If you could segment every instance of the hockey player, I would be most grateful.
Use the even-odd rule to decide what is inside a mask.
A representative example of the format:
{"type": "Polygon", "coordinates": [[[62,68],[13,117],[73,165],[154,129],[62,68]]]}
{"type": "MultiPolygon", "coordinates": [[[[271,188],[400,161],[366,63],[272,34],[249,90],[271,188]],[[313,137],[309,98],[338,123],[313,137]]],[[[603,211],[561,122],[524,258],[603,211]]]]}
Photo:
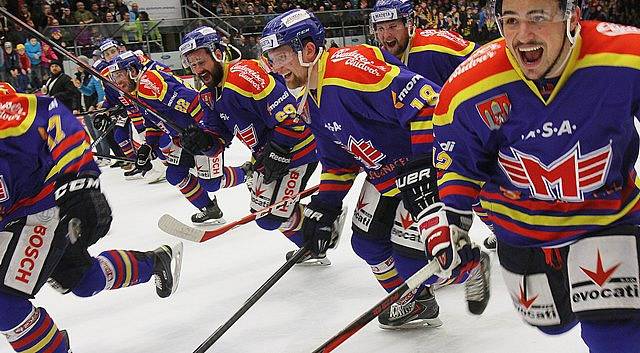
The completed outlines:
{"type": "Polygon", "coordinates": [[[568,331],[580,321],[583,339],[592,353],[614,352],[619,353],[637,352],[640,339],[640,295],[638,289],[638,265],[640,210],[640,181],[634,169],[639,143],[633,117],[640,113],[640,29],[608,23],[580,21],[580,7],[572,0],[502,0],[490,4],[503,38],[481,48],[457,69],[442,91],[434,117],[436,166],[440,176],[438,184],[441,203],[429,209],[430,214],[421,225],[422,231],[434,237],[458,231],[478,195],[494,227],[498,242],[497,250],[505,282],[515,306],[525,322],[548,334],[558,334],[568,331]]]}
{"type": "MultiPolygon", "coordinates": [[[[206,85],[200,92],[201,99],[212,112],[217,118],[206,120],[208,129],[217,133],[227,145],[236,135],[251,151],[255,162],[251,185],[251,211],[255,212],[305,189],[307,182],[317,166],[316,143],[310,130],[299,117],[296,111],[296,101],[284,85],[266,72],[256,60],[232,60],[234,48],[223,43],[217,32],[209,27],[201,27],[184,36],[180,49],[183,61],[206,85]]],[[[300,248],[303,244],[303,238],[299,230],[302,223],[302,206],[296,203],[280,208],[255,222],[262,228],[269,230],[279,229],[300,248]]],[[[216,143],[214,137],[201,130],[195,130],[188,140],[185,135],[180,142],[190,150],[211,151],[211,145],[216,143]]],[[[326,264],[330,263],[323,253],[317,258],[304,260],[326,264]]]]}
{"type": "Polygon", "coordinates": [[[53,98],[15,93],[8,84],[0,82],[0,114],[3,118],[0,124],[0,236],[1,246],[0,289],[0,330],[16,352],[40,352],[65,353],[71,351],[66,333],[59,330],[45,309],[34,307],[30,301],[47,281],[61,293],[71,292],[80,297],[89,297],[101,292],[148,282],[155,274],[157,295],[167,297],[176,291],[182,256],[182,244],[172,247],[164,245],[153,251],[145,252],[122,250],[107,250],[92,258],[86,249],[107,234],[112,220],[109,204],[100,190],[99,171],[90,150],[85,130],[69,110],[53,98]]]}
{"type": "MultiPolygon", "coordinates": [[[[224,148],[224,143],[216,143],[222,139],[215,133],[210,131],[205,132],[215,141],[210,151],[186,151],[180,143],[180,132],[173,127],[164,123],[152,114],[145,114],[145,125],[158,128],[174,139],[167,157],[168,167],[166,173],[167,181],[180,189],[181,193],[196,207],[202,210],[191,217],[192,222],[197,224],[208,223],[223,223],[222,212],[218,206],[215,197],[210,198],[206,192],[214,192],[223,187],[231,187],[244,182],[246,171],[241,167],[223,167],[221,152],[224,148]],[[196,169],[197,176],[188,172],[192,167],[196,169]],[[217,156],[212,159],[206,155],[217,156]]],[[[189,134],[202,128],[201,121],[205,116],[205,112],[201,107],[199,94],[186,83],[172,75],[158,70],[145,67],[138,55],[130,50],[117,56],[109,67],[110,78],[119,88],[136,96],[145,105],[154,109],[189,134]]],[[[138,151],[136,165],[144,165],[151,157],[151,152],[159,143],[157,134],[147,134],[145,148],[138,151]]]]}
{"type": "MultiPolygon", "coordinates": [[[[404,63],[410,70],[419,74],[440,86],[444,84],[454,71],[476,49],[476,44],[468,41],[455,32],[429,29],[416,31],[414,25],[413,2],[406,0],[380,0],[376,2],[370,17],[371,30],[380,45],[404,63]]],[[[495,236],[491,235],[484,240],[484,244],[487,249],[494,250],[496,245],[495,236]]],[[[487,225],[492,227],[485,217],[486,213],[479,207],[473,208],[487,225]]]]}
{"type": "MultiPolygon", "coordinates": [[[[433,183],[435,175],[428,175],[432,147],[431,114],[437,100],[439,87],[421,76],[408,70],[391,55],[376,48],[364,45],[326,50],[324,46],[324,28],[314,15],[304,10],[292,10],[273,19],[265,28],[260,43],[272,70],[282,75],[289,88],[306,87],[299,110],[310,125],[317,141],[317,150],[322,167],[320,190],[306,208],[302,231],[306,242],[317,252],[323,251],[330,242],[331,225],[340,212],[340,205],[360,170],[364,169],[367,177],[359,197],[353,219],[352,245],[355,252],[368,263],[379,282],[387,291],[391,291],[435,257],[440,257],[439,247],[428,238],[425,251],[425,239],[390,237],[391,232],[401,231],[398,227],[408,228],[430,202],[420,193],[424,183],[433,183]]],[[[480,250],[465,237],[466,243],[460,246],[458,259],[441,278],[429,278],[427,284],[465,281],[470,276],[471,287],[481,290],[481,295],[469,299],[469,310],[479,315],[485,308],[489,296],[488,257],[479,266],[480,250]]],[[[437,326],[442,324],[438,317],[439,309],[431,290],[423,288],[378,317],[382,328],[405,328],[426,325],[437,326]]]]}

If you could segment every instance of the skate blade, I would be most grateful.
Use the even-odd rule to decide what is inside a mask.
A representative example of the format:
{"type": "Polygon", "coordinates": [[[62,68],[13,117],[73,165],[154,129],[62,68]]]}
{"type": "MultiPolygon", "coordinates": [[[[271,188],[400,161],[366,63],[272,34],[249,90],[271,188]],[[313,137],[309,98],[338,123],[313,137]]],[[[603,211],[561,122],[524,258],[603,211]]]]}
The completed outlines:
{"type": "Polygon", "coordinates": [[[405,324],[397,326],[387,325],[379,323],[379,327],[386,330],[404,330],[408,329],[429,328],[434,328],[439,327],[443,325],[442,321],[438,318],[434,318],[432,319],[422,319],[414,320],[405,324]]]}
{"type": "Polygon", "coordinates": [[[164,182],[166,181],[166,178],[164,174],[156,174],[158,173],[151,174],[147,173],[144,177],[144,178],[148,185],[149,184],[154,184],[164,182]]]}
{"type": "Polygon", "coordinates": [[[331,262],[327,257],[320,259],[311,259],[304,261],[300,263],[296,263],[295,266],[306,267],[315,267],[330,266],[331,262]]]}
{"type": "Polygon", "coordinates": [[[136,175],[125,176],[124,179],[128,181],[136,180],[140,180],[144,178],[143,177],[141,174],[134,174],[136,175]]]}
{"type": "Polygon", "coordinates": [[[192,224],[196,226],[202,226],[219,225],[227,223],[225,222],[227,221],[223,218],[220,218],[216,219],[212,219],[204,221],[199,223],[195,222],[192,221],[192,224]]]}
{"type": "Polygon", "coordinates": [[[171,294],[173,295],[176,291],[178,287],[181,271],[183,252],[183,243],[179,241],[179,243],[175,245],[172,249],[172,266],[173,284],[171,294]]]}

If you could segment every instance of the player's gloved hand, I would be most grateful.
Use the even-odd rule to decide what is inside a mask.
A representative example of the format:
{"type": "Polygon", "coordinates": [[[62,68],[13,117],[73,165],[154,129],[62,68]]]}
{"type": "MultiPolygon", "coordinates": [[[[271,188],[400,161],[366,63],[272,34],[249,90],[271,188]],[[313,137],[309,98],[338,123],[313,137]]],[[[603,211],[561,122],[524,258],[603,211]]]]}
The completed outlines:
{"type": "Polygon", "coordinates": [[[416,221],[422,211],[439,200],[437,184],[436,171],[432,164],[431,155],[429,154],[411,160],[406,164],[397,168],[396,186],[398,187],[405,208],[412,216],[416,221]]]}
{"type": "Polygon", "coordinates": [[[445,278],[466,276],[466,274],[478,264],[480,257],[480,249],[471,242],[468,234],[472,221],[472,212],[465,213],[445,207],[443,203],[437,202],[424,210],[417,220],[421,239],[426,245],[426,254],[429,261],[434,259],[438,261],[441,269],[439,275],[445,278]]]}
{"type": "Polygon", "coordinates": [[[314,254],[324,254],[331,244],[334,223],[341,212],[341,206],[328,205],[318,201],[314,199],[304,208],[304,218],[302,226],[302,231],[304,242],[314,254]]]}
{"type": "Polygon", "coordinates": [[[255,169],[262,173],[264,176],[264,183],[268,184],[279,179],[284,176],[289,172],[289,167],[291,160],[291,153],[288,149],[283,147],[272,141],[263,147],[263,149],[257,159],[255,165],[255,169]]]}
{"type": "Polygon", "coordinates": [[[113,122],[108,111],[103,111],[105,112],[96,113],[93,118],[93,125],[97,131],[105,132],[108,128],[113,122]]]}
{"type": "MultiPolygon", "coordinates": [[[[136,158],[135,167],[137,171],[141,172],[143,176],[150,170],[152,169],[151,159],[153,158],[152,149],[148,144],[142,144],[138,149],[136,153],[136,158]]],[[[136,174],[138,173],[133,173],[136,174]]]]}
{"type": "Polygon", "coordinates": [[[180,143],[183,149],[184,149],[193,155],[204,155],[206,151],[217,150],[221,145],[221,141],[215,134],[205,131],[200,127],[193,125],[191,125],[185,129],[180,136],[180,143]]]}
{"type": "Polygon", "coordinates": [[[108,232],[112,219],[111,209],[103,193],[101,193],[99,180],[97,176],[87,175],[63,174],[56,181],[55,201],[60,211],[60,224],[66,235],[70,233],[69,222],[74,219],[80,220],[80,236],[77,242],[80,246],[88,247],[96,242],[108,232]]]}

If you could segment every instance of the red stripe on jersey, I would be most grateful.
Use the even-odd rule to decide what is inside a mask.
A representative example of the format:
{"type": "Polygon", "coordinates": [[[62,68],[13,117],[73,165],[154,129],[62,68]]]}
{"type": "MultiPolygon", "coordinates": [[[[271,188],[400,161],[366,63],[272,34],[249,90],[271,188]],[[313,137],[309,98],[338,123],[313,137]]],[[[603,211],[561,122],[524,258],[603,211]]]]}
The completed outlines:
{"type": "Polygon", "coordinates": [[[388,180],[374,185],[377,190],[381,192],[391,187],[395,186],[395,178],[393,178],[388,180]]]}
{"type": "Polygon", "coordinates": [[[81,159],[67,166],[67,167],[60,171],[60,174],[71,172],[77,172],[85,166],[93,162],[93,155],[91,151],[86,151],[83,155],[81,159]]]}
{"type": "Polygon", "coordinates": [[[116,269],[116,277],[114,283],[112,287],[114,289],[121,288],[121,287],[124,282],[124,277],[125,273],[123,260],[122,259],[118,251],[113,250],[108,252],[115,263],[116,269]]]}
{"type": "Polygon", "coordinates": [[[55,353],[58,348],[59,348],[63,341],[63,336],[61,332],[57,331],[55,338],[48,347],[47,349],[42,352],[45,353],[55,353]]]}
{"type": "Polygon", "coordinates": [[[315,150],[316,148],[316,142],[314,139],[313,142],[303,149],[294,154],[292,158],[292,161],[294,161],[304,157],[315,150]]]}
{"type": "Polygon", "coordinates": [[[278,133],[279,133],[286,136],[291,137],[295,139],[301,139],[301,134],[297,132],[286,129],[279,126],[276,126],[274,130],[278,133]]]}
{"type": "Polygon", "coordinates": [[[480,191],[479,189],[470,186],[456,185],[447,185],[440,188],[439,191],[440,200],[450,196],[462,196],[474,199],[476,199],[480,191]]]}
{"type": "Polygon", "coordinates": [[[54,160],[59,159],[60,155],[68,149],[69,147],[74,146],[82,142],[85,138],[86,134],[84,130],[79,130],[73,134],[63,139],[60,144],[54,147],[51,153],[54,160]]]}
{"type": "Polygon", "coordinates": [[[423,108],[418,112],[417,116],[422,117],[427,117],[432,116],[435,110],[435,107],[434,107],[427,106],[423,108]]]}
{"type": "Polygon", "coordinates": [[[352,183],[344,184],[327,184],[323,182],[322,181],[319,187],[319,191],[337,191],[335,192],[342,191],[348,191],[351,187],[352,183]]]}
{"type": "Polygon", "coordinates": [[[434,138],[432,133],[427,133],[429,134],[412,134],[411,137],[411,143],[414,144],[429,144],[433,143],[434,138]]]}
{"type": "Polygon", "coordinates": [[[552,241],[564,238],[568,238],[580,235],[584,231],[565,231],[561,232],[557,230],[555,231],[532,230],[521,226],[509,221],[499,218],[494,214],[490,214],[488,217],[489,221],[509,231],[523,236],[524,237],[533,239],[545,242],[552,241]]]}

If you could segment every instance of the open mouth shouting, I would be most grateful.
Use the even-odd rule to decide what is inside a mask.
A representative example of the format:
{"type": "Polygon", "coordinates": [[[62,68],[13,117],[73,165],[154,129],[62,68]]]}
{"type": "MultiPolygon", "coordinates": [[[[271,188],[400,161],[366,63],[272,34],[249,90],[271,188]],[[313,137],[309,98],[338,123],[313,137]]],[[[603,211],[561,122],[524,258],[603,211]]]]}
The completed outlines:
{"type": "Polygon", "coordinates": [[[542,61],[543,56],[544,52],[544,47],[540,44],[524,44],[517,47],[517,52],[520,58],[521,63],[525,69],[534,69],[539,66],[542,61]]]}

